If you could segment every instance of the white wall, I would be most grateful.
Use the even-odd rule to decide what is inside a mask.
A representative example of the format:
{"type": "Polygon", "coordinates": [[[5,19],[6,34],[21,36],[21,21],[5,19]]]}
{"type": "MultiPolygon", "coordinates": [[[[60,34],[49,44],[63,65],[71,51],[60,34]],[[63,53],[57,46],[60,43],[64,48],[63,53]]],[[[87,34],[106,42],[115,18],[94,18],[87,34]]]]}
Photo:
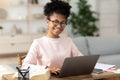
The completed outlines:
{"type": "Polygon", "coordinates": [[[119,5],[118,0],[100,0],[97,2],[99,3],[98,6],[99,11],[98,9],[100,15],[99,16],[100,21],[99,19],[99,24],[100,32],[101,36],[112,36],[119,35],[119,29],[118,31],[119,27],[119,10],[118,3],[119,5]]]}

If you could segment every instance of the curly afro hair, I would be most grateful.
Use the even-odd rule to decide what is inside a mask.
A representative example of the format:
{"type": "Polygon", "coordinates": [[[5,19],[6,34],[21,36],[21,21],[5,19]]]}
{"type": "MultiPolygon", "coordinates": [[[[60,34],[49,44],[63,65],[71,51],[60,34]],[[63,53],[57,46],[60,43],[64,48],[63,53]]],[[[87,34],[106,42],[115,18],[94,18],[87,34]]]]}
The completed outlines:
{"type": "Polygon", "coordinates": [[[67,18],[69,17],[70,13],[71,6],[66,2],[61,0],[51,0],[51,2],[48,2],[44,7],[44,15],[48,17],[46,18],[48,18],[54,13],[62,14],[63,15],[67,18]]]}

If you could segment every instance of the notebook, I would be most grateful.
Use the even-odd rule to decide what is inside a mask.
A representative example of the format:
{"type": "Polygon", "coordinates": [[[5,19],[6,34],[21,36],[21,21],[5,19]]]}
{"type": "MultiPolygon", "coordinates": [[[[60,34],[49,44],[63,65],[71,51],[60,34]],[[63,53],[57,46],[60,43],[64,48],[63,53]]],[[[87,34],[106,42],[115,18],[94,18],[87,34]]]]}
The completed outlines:
{"type": "Polygon", "coordinates": [[[65,59],[63,65],[59,74],[55,76],[60,78],[64,77],[75,76],[80,75],[91,74],[92,73],[96,63],[99,57],[99,55],[91,55],[87,56],[81,56],[73,57],[69,57],[65,59]]]}

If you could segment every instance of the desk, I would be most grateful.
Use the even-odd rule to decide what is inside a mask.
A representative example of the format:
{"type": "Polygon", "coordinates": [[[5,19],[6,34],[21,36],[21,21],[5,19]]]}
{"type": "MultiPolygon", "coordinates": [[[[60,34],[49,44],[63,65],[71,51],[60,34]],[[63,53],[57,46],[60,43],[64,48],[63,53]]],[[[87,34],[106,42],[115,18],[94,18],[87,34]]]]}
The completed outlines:
{"type": "MultiPolygon", "coordinates": [[[[109,72],[103,72],[105,73],[97,74],[93,73],[90,75],[85,75],[75,76],[62,78],[58,78],[51,76],[50,80],[120,80],[120,74],[116,74],[109,72]]],[[[13,79],[12,79],[12,75],[14,74],[6,74],[2,76],[2,80],[13,80],[17,80],[17,78],[13,79]]]]}

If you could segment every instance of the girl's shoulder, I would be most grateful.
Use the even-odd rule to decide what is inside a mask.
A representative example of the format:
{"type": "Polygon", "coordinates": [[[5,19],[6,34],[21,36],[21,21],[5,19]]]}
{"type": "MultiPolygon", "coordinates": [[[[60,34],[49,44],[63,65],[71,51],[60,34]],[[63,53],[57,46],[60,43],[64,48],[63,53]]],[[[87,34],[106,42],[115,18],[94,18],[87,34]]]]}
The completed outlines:
{"type": "Polygon", "coordinates": [[[32,41],[34,42],[40,42],[44,41],[45,37],[43,36],[44,37],[37,38],[32,41]]]}

